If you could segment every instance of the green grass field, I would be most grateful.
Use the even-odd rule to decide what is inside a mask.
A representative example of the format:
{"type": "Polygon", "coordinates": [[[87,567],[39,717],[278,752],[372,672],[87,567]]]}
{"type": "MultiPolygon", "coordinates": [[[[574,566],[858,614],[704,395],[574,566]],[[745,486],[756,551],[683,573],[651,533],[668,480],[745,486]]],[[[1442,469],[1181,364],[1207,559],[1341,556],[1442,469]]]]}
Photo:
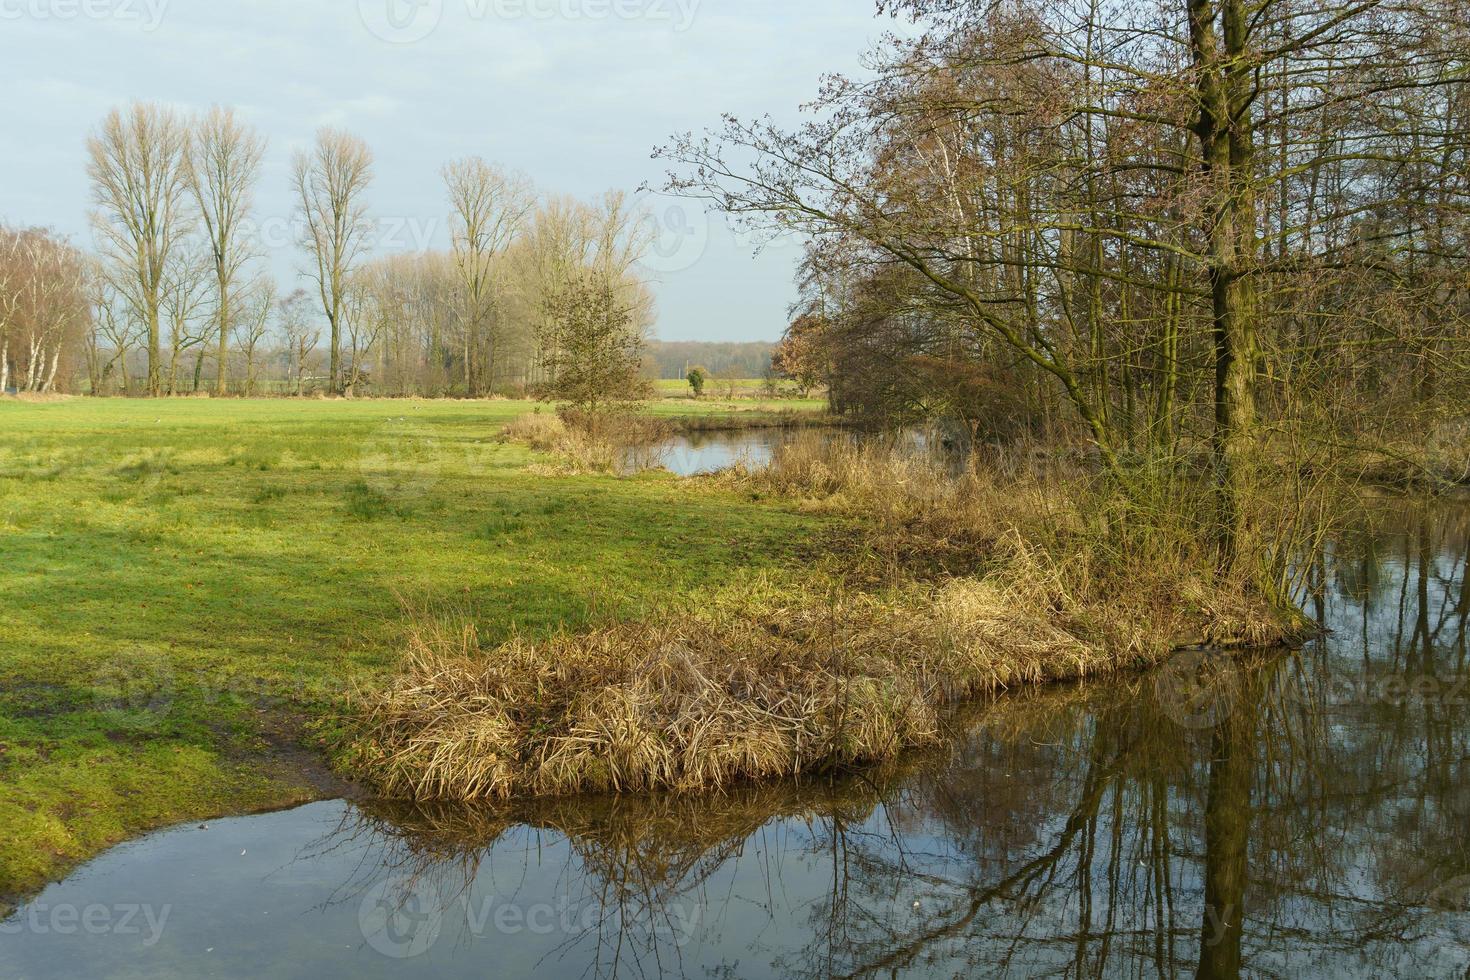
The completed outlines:
{"type": "MultiPolygon", "coordinates": [[[[410,604],[449,605],[473,615],[487,639],[642,613],[747,575],[795,576],[816,522],[793,511],[653,474],[630,479],[532,476],[532,452],[496,441],[500,426],[535,406],[515,402],[90,400],[26,403],[0,399],[0,799],[0,895],[27,891],[113,842],[166,823],[299,802],[320,793],[298,744],[328,715],[342,686],[392,665],[410,604]]],[[[663,402],[650,409],[664,417],[731,410],[728,404],[663,402]]],[[[738,411],[814,408],[816,403],[745,404],[738,411]]]]}

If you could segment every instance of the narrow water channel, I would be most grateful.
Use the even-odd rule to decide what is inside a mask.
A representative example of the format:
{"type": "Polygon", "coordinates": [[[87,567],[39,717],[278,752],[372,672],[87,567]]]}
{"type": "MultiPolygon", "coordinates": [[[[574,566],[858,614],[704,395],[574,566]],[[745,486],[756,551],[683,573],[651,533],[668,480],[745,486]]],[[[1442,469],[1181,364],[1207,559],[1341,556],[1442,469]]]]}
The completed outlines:
{"type": "Polygon", "coordinates": [[[0,977],[261,977],[924,976],[1311,977],[1463,976],[1470,967],[1470,682],[1466,632],[1470,508],[1397,513],[1388,526],[1341,539],[1322,557],[1311,607],[1335,632],[1302,652],[1213,661],[1189,654],[1153,675],[1021,695],[958,717],[953,746],[860,778],[752,788],[721,797],[572,800],[513,812],[318,804],[290,812],[175,829],[114,849],[0,923],[0,977]]]}

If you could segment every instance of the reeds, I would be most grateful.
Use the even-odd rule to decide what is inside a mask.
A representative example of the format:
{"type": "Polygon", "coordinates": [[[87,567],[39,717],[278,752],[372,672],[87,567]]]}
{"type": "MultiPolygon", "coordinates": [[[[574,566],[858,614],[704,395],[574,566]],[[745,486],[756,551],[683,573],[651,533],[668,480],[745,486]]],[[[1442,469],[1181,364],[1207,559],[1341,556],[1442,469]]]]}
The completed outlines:
{"type": "Polygon", "coordinates": [[[901,562],[905,571],[874,591],[860,591],[816,573],[807,587],[766,587],[703,598],[697,607],[538,641],[520,638],[486,648],[470,626],[421,621],[412,631],[404,669],[391,684],[357,691],[346,728],[346,768],[386,796],[424,801],[559,796],[575,793],[721,789],[744,781],[869,765],[939,740],[945,706],[1036,684],[1089,677],[1155,664],[1183,645],[1262,646],[1288,638],[1297,624],[1194,561],[1174,530],[1153,531],[1145,547],[1118,547],[1105,498],[1089,497],[1085,481],[979,469],[941,473],[933,460],[828,440],[823,448],[799,442],[780,451],[769,469],[717,479],[760,493],[775,492],[861,517],[852,530],[864,539],[850,554],[901,562]]]}
{"type": "Polygon", "coordinates": [[[524,443],[534,450],[556,454],[556,465],[536,464],[536,470],[551,475],[603,474],[637,472],[657,466],[662,460],[663,445],[672,432],[667,423],[627,409],[616,408],[597,411],[579,411],[564,409],[555,414],[538,412],[517,418],[503,429],[502,439],[524,443]]]}
{"type": "Polygon", "coordinates": [[[748,780],[867,765],[938,740],[943,706],[1034,684],[1100,675],[1157,662],[1174,649],[1173,630],[1211,618],[1183,612],[1168,620],[1129,621],[1136,604],[1123,602],[1110,614],[1077,605],[1054,578],[1026,567],[1019,551],[1005,574],[953,579],[877,595],[806,593],[714,602],[697,612],[561,635],[539,642],[523,639],[482,648],[472,628],[422,624],[413,631],[406,666],[391,684],[355,694],[346,762],[350,771],[386,796],[418,800],[475,800],[597,792],[717,789],[748,780]]]}

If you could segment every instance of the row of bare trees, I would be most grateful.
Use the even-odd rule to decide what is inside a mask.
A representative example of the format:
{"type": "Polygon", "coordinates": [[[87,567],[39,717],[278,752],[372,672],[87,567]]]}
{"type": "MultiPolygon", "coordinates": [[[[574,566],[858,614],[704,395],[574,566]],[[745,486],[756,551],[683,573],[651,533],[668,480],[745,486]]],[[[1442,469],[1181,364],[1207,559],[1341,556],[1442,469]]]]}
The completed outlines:
{"type": "Polygon", "coordinates": [[[266,139],[226,107],[191,118],[159,105],[139,103],[110,112],[87,142],[98,257],[84,278],[91,329],[78,344],[92,391],[168,395],[211,390],[218,395],[325,391],[350,395],[370,384],[379,393],[478,396],[542,382],[556,356],[544,348],[557,298],[589,276],[612,286],[633,330],[645,333],[653,321],[652,294],[633,267],[647,246],[650,226],[621,192],[592,203],[539,195],[528,179],[473,156],[443,168],[449,220],[449,249],[371,257],[378,230],[367,201],[374,174],[373,152],[358,136],[328,127],[292,159],[293,231],[305,255],[312,304],[299,289],[283,299],[267,274],[254,200],[266,150],[266,139]]]}
{"type": "Polygon", "coordinates": [[[344,279],[340,320],[344,346],[344,390],[353,391],[370,377],[374,392],[389,395],[461,395],[469,397],[524,392],[547,381],[559,362],[555,326],[571,314],[563,303],[589,282],[608,285],[627,314],[627,331],[645,337],[653,321],[653,294],[634,267],[646,244],[646,227],[621,193],[611,192],[595,204],[554,196],[538,203],[526,179],[507,174],[475,157],[446,167],[446,182],[454,209],[452,248],[386,256],[363,262],[344,279]]]}
{"type": "Polygon", "coordinates": [[[807,235],[799,343],[830,378],[837,400],[888,418],[954,413],[982,431],[991,422],[1040,428],[1060,422],[1083,435],[1117,484],[1135,497],[1160,461],[1202,449],[1218,492],[1212,522],[1225,564],[1260,543],[1242,501],[1259,483],[1261,463],[1310,438],[1323,445],[1360,440],[1365,425],[1392,415],[1405,431],[1431,431],[1464,404],[1470,332],[1470,76],[1470,7],[1465,0],[1174,0],[1142,6],[1121,0],[887,0],[879,8],[916,19],[918,36],[881,45],[870,79],[830,78],[807,125],[791,132],[764,121],[729,120],[719,133],[679,138],[662,153],[676,165],[670,189],[708,199],[729,213],[807,235]]]}

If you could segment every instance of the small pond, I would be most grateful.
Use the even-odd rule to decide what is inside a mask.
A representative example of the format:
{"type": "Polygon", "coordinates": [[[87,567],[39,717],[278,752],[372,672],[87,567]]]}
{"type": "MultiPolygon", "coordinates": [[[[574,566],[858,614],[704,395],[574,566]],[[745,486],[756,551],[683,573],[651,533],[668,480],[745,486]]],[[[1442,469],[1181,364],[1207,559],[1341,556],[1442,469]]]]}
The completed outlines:
{"type": "Polygon", "coordinates": [[[718,798],[587,799],[514,810],[414,809],[327,802],[287,812],[174,829],[113,849],[0,923],[0,975],[7,978],[138,977],[827,977],[831,976],[1450,977],[1470,970],[1470,653],[1466,639],[1470,510],[1457,506],[1423,514],[1406,507],[1390,526],[1342,539],[1317,560],[1311,606],[1336,632],[1301,652],[1216,661],[1201,673],[1201,654],[1184,655],[1154,674],[1019,695],[956,717],[953,745],[861,777],[744,789],[718,798]]]}
{"type": "Polygon", "coordinates": [[[941,459],[958,464],[966,457],[960,450],[939,448],[941,437],[925,430],[906,430],[898,435],[871,433],[842,428],[762,428],[731,431],[696,432],[680,434],[649,450],[630,454],[623,469],[632,471],[651,466],[661,467],[678,476],[706,475],[741,465],[751,468],[762,468],[770,462],[777,448],[796,439],[859,442],[881,440],[886,445],[920,454],[938,451],[941,459]]]}
{"type": "MultiPolygon", "coordinates": [[[[677,435],[644,456],[646,460],[679,476],[693,476],[715,473],[740,464],[759,469],[769,463],[777,446],[793,436],[791,430],[775,429],[750,429],[740,431],[692,433],[677,435]]],[[[629,468],[638,469],[638,461],[629,460],[629,468]]]]}

